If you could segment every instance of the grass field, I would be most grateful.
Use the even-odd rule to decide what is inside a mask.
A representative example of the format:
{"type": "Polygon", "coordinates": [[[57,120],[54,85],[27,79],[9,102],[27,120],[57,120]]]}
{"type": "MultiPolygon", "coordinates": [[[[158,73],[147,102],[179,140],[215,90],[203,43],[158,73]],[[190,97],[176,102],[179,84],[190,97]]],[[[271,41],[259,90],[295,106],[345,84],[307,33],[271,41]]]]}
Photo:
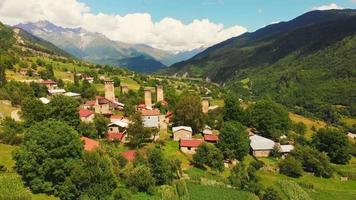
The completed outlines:
{"type": "Polygon", "coordinates": [[[250,193],[233,189],[214,186],[210,186],[197,184],[196,183],[188,182],[187,185],[190,197],[191,200],[202,200],[200,199],[209,200],[217,200],[215,199],[224,200],[240,199],[243,200],[253,200],[258,199],[258,197],[250,193]]]}
{"type": "Polygon", "coordinates": [[[316,129],[325,128],[327,124],[325,122],[318,120],[307,118],[303,116],[292,113],[289,113],[289,116],[292,121],[297,123],[299,122],[303,122],[307,127],[306,138],[310,139],[311,138],[313,134],[312,127],[314,126],[316,129]]]}
{"type": "Polygon", "coordinates": [[[346,125],[351,126],[356,125],[356,118],[342,118],[342,123],[343,121],[346,125]]]}
{"type": "Polygon", "coordinates": [[[182,167],[183,169],[187,169],[190,165],[191,156],[187,155],[183,153],[179,150],[179,146],[178,142],[174,141],[167,141],[164,146],[163,151],[164,155],[168,158],[174,158],[180,160],[182,163],[182,167]]]}
{"type": "MultiPolygon", "coordinates": [[[[12,186],[10,187],[14,189],[13,195],[14,193],[16,196],[18,191],[23,191],[21,192],[25,193],[25,191],[29,191],[29,189],[25,188],[21,179],[17,173],[15,172],[13,168],[15,164],[15,162],[12,158],[12,151],[18,147],[14,146],[3,144],[0,143],[0,165],[5,165],[8,171],[8,172],[4,173],[0,173],[1,179],[2,180],[7,180],[4,182],[10,183],[10,181],[12,186]]],[[[33,193],[30,194],[33,200],[59,200],[58,198],[44,194],[32,194],[33,193]]],[[[11,196],[11,193],[7,194],[11,196]]],[[[9,200],[12,197],[8,197],[9,200]]]]}
{"type": "Polygon", "coordinates": [[[16,108],[8,104],[1,101],[0,102],[0,114],[1,112],[0,117],[2,114],[5,118],[6,116],[9,117],[11,116],[11,112],[15,110],[16,110],[16,108]]]}

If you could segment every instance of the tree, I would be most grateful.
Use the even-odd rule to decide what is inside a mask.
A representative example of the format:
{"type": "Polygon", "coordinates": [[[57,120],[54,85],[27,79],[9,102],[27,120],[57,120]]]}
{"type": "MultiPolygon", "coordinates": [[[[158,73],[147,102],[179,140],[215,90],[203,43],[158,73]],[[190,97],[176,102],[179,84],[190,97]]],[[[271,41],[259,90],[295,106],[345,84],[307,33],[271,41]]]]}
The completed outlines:
{"type": "Polygon", "coordinates": [[[279,163],[280,174],[281,173],[291,177],[297,178],[301,176],[303,171],[302,164],[299,160],[297,160],[292,156],[288,156],[283,160],[279,163]]]}
{"type": "Polygon", "coordinates": [[[132,199],[132,195],[130,191],[128,189],[124,188],[118,188],[114,190],[112,196],[113,200],[130,200],[132,199]]]}
{"type": "Polygon", "coordinates": [[[314,147],[320,151],[325,152],[326,152],[331,161],[332,162],[338,164],[346,164],[351,158],[351,145],[346,135],[342,132],[337,129],[333,129],[329,128],[327,129],[319,129],[315,136],[313,138],[312,143],[314,147]]]}
{"type": "MultiPolygon", "coordinates": [[[[6,68],[2,57],[3,57],[0,53],[0,88],[4,86],[6,83],[6,68]]],[[[1,54],[1,50],[0,52],[1,54]]]]}
{"type": "Polygon", "coordinates": [[[97,134],[98,137],[99,135],[99,138],[104,138],[107,133],[108,128],[107,125],[109,124],[109,120],[103,116],[98,114],[96,114],[94,118],[94,123],[97,134]]]}
{"type": "Polygon", "coordinates": [[[79,104],[77,100],[73,98],[61,95],[58,95],[54,96],[49,104],[49,118],[60,120],[65,122],[74,127],[75,127],[80,123],[79,112],[79,104]]]}
{"type": "Polygon", "coordinates": [[[201,102],[200,97],[187,94],[182,96],[177,104],[174,109],[173,121],[175,126],[188,126],[192,127],[193,131],[194,132],[198,132],[202,129],[203,125],[203,116],[201,102]]]}
{"type": "Polygon", "coordinates": [[[154,185],[154,179],[150,170],[147,166],[143,165],[140,165],[129,172],[127,179],[127,185],[136,189],[141,192],[148,192],[154,185]]]}
{"type": "Polygon", "coordinates": [[[271,101],[266,100],[262,100],[251,106],[248,110],[248,117],[251,125],[259,131],[262,136],[269,138],[277,139],[282,135],[287,133],[290,129],[291,125],[291,121],[289,117],[288,111],[282,106],[278,104],[271,101]]]}
{"type": "Polygon", "coordinates": [[[34,97],[34,92],[33,90],[28,84],[16,81],[10,81],[6,83],[6,84],[2,89],[3,95],[5,99],[10,100],[13,105],[21,105],[24,99],[28,97],[30,97],[28,98],[34,97]]]}
{"type": "Polygon", "coordinates": [[[224,120],[227,121],[238,121],[242,123],[245,121],[245,115],[244,110],[240,107],[240,103],[237,97],[231,94],[227,94],[227,95],[224,99],[225,106],[224,107],[223,112],[224,120]]]}
{"type": "Polygon", "coordinates": [[[194,164],[200,167],[208,166],[215,170],[222,171],[224,168],[224,163],[223,165],[224,159],[223,154],[221,153],[219,149],[215,147],[215,145],[207,143],[202,143],[198,148],[196,152],[193,156],[193,158],[194,164]]]}
{"type": "Polygon", "coordinates": [[[27,98],[23,100],[22,107],[22,117],[25,121],[26,126],[28,127],[35,123],[35,122],[39,122],[44,120],[48,118],[48,111],[49,107],[41,102],[41,101],[35,98],[27,98]]]}
{"type": "Polygon", "coordinates": [[[296,148],[292,151],[290,155],[295,157],[296,159],[301,161],[304,170],[309,172],[313,172],[316,176],[328,178],[332,176],[333,172],[333,168],[331,167],[330,162],[328,156],[324,153],[322,153],[313,148],[309,146],[296,146],[296,148]]]}
{"type": "Polygon", "coordinates": [[[18,144],[22,142],[22,134],[24,129],[22,124],[16,121],[9,117],[5,117],[1,122],[0,137],[0,141],[7,144],[18,144]]]}
{"type": "Polygon", "coordinates": [[[33,90],[34,91],[34,95],[37,97],[43,97],[47,95],[47,87],[45,85],[34,82],[32,82],[31,81],[30,86],[33,90]]]}
{"type": "Polygon", "coordinates": [[[80,135],[92,138],[98,138],[98,136],[96,128],[94,123],[93,123],[79,122],[81,123],[77,126],[77,130],[80,135]]]}
{"type": "Polygon", "coordinates": [[[59,88],[63,88],[65,85],[64,81],[62,79],[58,79],[57,81],[57,85],[59,88]]]}
{"type": "Polygon", "coordinates": [[[271,187],[268,187],[265,191],[261,200],[281,200],[281,199],[277,191],[271,187]]]}
{"type": "Polygon", "coordinates": [[[305,135],[305,134],[307,130],[307,129],[306,125],[302,122],[298,122],[298,123],[293,124],[293,128],[294,132],[300,135],[305,135]]]}
{"type": "Polygon", "coordinates": [[[129,126],[127,130],[128,135],[131,146],[138,147],[146,141],[151,135],[151,134],[150,130],[144,127],[142,119],[140,113],[136,112],[132,117],[132,122],[129,126]]]}
{"type": "Polygon", "coordinates": [[[148,152],[148,161],[150,169],[157,185],[163,185],[171,182],[173,178],[173,173],[168,161],[164,158],[161,150],[156,148],[152,149],[148,152]]]}
{"type": "Polygon", "coordinates": [[[16,170],[22,175],[23,179],[33,192],[40,192],[52,194],[57,191],[57,186],[61,185],[70,174],[73,164],[79,160],[82,155],[83,145],[79,137],[79,134],[71,127],[65,123],[53,120],[49,120],[36,123],[27,130],[26,130],[23,144],[14,154],[14,158],[16,162],[16,170]]]}
{"type": "Polygon", "coordinates": [[[222,126],[221,130],[220,131],[218,147],[221,151],[226,159],[237,159],[242,161],[244,157],[248,154],[249,150],[249,145],[250,143],[247,132],[246,132],[245,128],[242,124],[238,122],[231,121],[229,122],[225,122],[222,126]]]}
{"type": "Polygon", "coordinates": [[[101,155],[97,152],[85,152],[80,162],[77,163],[71,172],[70,176],[66,180],[62,187],[61,185],[59,196],[60,198],[65,200],[76,199],[83,199],[83,197],[87,197],[89,199],[109,199],[113,191],[117,185],[115,176],[111,162],[109,158],[105,155],[101,155]]]}
{"type": "Polygon", "coordinates": [[[119,78],[118,77],[114,77],[113,79],[114,85],[114,87],[120,87],[121,82],[119,78]]]}

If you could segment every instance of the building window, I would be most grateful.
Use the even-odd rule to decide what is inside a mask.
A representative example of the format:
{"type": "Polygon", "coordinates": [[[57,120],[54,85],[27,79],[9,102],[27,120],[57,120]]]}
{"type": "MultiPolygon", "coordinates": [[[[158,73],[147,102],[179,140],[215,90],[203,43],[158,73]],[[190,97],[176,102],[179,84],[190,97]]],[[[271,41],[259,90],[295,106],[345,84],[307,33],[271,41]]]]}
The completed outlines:
{"type": "Polygon", "coordinates": [[[113,128],[110,128],[110,131],[113,131],[113,128]]]}
{"type": "Polygon", "coordinates": [[[188,147],[188,150],[191,150],[191,147],[188,147]]]}

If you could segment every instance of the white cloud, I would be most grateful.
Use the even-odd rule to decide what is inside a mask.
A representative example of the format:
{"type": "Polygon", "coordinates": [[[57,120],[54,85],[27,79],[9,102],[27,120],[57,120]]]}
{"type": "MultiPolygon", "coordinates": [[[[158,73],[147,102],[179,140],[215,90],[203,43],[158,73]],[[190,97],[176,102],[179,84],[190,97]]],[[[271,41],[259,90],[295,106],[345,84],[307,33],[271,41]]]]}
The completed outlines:
{"type": "MultiPolygon", "coordinates": [[[[325,10],[338,9],[342,9],[344,8],[340,6],[335,3],[331,3],[328,5],[324,5],[312,8],[314,9],[312,10],[325,10]]],[[[356,0],[353,0],[355,1],[356,1],[356,0]]]]}
{"type": "Polygon", "coordinates": [[[41,20],[47,20],[59,25],[66,27],[81,27],[89,31],[102,33],[111,39],[129,43],[141,43],[150,45],[157,48],[172,51],[177,51],[190,50],[201,47],[207,47],[230,38],[241,34],[247,31],[246,28],[239,26],[225,27],[221,24],[217,24],[212,22],[207,19],[193,20],[190,24],[185,24],[178,20],[167,17],[157,22],[153,21],[150,14],[146,13],[136,13],[128,14],[124,16],[101,13],[96,14],[92,13],[87,5],[76,0],[62,0],[58,1],[48,0],[0,0],[0,21],[10,25],[14,25],[21,22],[35,22],[41,20]]]}

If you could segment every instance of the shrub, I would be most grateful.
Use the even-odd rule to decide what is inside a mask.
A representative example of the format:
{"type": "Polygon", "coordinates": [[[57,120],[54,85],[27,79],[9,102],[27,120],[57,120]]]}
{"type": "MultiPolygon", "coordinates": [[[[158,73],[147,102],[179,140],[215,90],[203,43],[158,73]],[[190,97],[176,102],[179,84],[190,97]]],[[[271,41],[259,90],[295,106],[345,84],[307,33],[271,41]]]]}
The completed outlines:
{"type": "Polygon", "coordinates": [[[296,160],[293,156],[287,156],[286,159],[282,160],[279,164],[280,173],[284,174],[291,177],[295,177],[296,178],[301,176],[303,171],[302,165],[300,161],[296,160]]]}
{"type": "Polygon", "coordinates": [[[307,193],[296,183],[291,181],[283,180],[281,180],[277,182],[280,186],[283,192],[288,198],[290,200],[311,200],[311,199],[307,193]]]}
{"type": "Polygon", "coordinates": [[[149,168],[143,165],[140,165],[129,172],[127,180],[127,185],[141,192],[148,192],[154,185],[154,179],[149,168]]]}
{"type": "Polygon", "coordinates": [[[279,200],[281,199],[277,191],[274,189],[270,187],[266,189],[261,200],[279,200]]]}
{"type": "Polygon", "coordinates": [[[112,199],[115,200],[130,200],[132,199],[132,195],[131,193],[128,189],[122,188],[118,188],[114,190],[112,194],[112,199]]]}
{"type": "Polygon", "coordinates": [[[256,160],[250,163],[250,165],[251,165],[257,170],[261,168],[265,165],[263,161],[259,160],[256,160]]]}

